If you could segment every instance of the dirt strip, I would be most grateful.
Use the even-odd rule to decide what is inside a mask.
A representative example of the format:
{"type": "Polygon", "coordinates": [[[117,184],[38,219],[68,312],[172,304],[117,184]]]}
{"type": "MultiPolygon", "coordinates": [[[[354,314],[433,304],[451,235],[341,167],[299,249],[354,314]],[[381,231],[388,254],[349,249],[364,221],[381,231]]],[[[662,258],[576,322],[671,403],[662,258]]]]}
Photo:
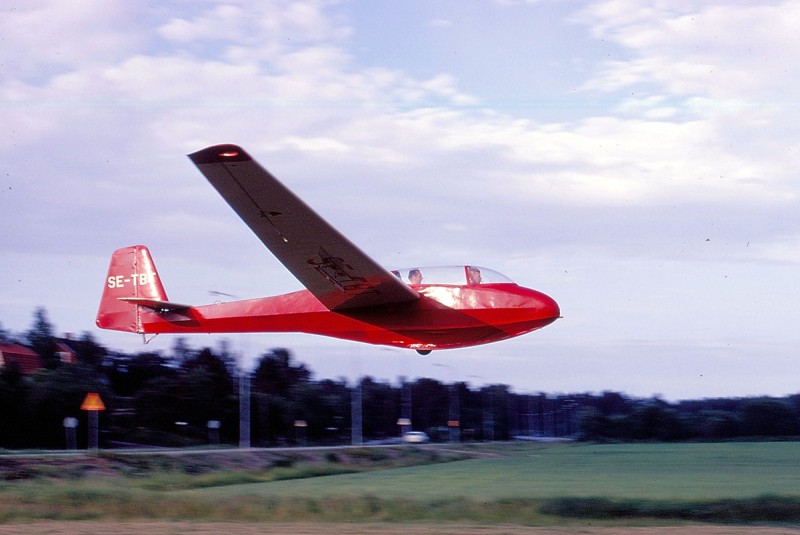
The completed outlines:
{"type": "Polygon", "coordinates": [[[633,535],[800,535],[800,526],[773,527],[737,526],[684,525],[673,527],[594,527],[590,525],[566,527],[530,527],[511,525],[492,526],[454,523],[436,524],[412,524],[408,525],[367,523],[363,524],[320,524],[304,523],[281,524],[158,522],[36,522],[28,524],[0,525],[0,535],[108,535],[219,535],[306,535],[315,534],[338,535],[364,535],[381,534],[406,535],[633,535]]]}

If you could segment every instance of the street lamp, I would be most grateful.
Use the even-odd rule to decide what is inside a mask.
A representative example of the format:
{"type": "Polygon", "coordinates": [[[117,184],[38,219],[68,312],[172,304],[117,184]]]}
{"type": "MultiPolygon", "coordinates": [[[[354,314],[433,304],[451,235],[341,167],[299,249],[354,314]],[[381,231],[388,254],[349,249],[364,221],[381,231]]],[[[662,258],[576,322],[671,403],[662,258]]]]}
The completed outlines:
{"type": "Polygon", "coordinates": [[[397,420],[397,424],[400,428],[400,436],[402,437],[406,433],[411,430],[411,426],[412,424],[411,419],[402,417],[397,420]]]}
{"type": "Polygon", "coordinates": [[[494,413],[493,409],[494,401],[491,385],[486,384],[486,378],[478,375],[470,375],[469,377],[480,379],[482,379],[484,383],[485,393],[482,395],[483,405],[482,413],[483,417],[483,436],[484,440],[494,441],[494,413]]]}
{"type": "MultiPolygon", "coordinates": [[[[457,443],[461,441],[460,430],[460,404],[458,387],[454,379],[448,385],[449,416],[448,418],[449,438],[451,443],[457,443]]],[[[455,374],[455,368],[449,365],[440,363],[434,363],[433,365],[438,367],[449,368],[454,376],[455,374]]]]}
{"type": "Polygon", "coordinates": [[[307,445],[306,431],[308,426],[307,422],[304,420],[295,420],[294,425],[296,442],[303,446],[307,445]]]}

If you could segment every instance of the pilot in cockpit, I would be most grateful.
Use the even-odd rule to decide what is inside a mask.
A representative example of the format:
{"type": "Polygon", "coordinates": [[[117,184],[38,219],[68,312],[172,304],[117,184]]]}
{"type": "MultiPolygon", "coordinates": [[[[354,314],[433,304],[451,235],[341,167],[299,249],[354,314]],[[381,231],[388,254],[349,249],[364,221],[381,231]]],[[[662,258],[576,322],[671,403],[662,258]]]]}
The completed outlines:
{"type": "Polygon", "coordinates": [[[411,269],[408,274],[409,284],[421,284],[423,279],[422,275],[419,269],[411,269]]]}
{"type": "Polygon", "coordinates": [[[480,271],[477,267],[469,266],[467,270],[468,274],[468,283],[471,285],[475,285],[480,284],[482,280],[482,276],[480,271]]]}

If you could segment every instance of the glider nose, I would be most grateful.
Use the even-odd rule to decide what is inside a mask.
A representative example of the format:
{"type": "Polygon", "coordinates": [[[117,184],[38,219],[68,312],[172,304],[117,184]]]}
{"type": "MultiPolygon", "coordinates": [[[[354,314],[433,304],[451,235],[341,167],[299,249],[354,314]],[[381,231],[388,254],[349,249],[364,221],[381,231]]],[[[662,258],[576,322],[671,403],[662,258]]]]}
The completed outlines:
{"type": "Polygon", "coordinates": [[[535,304],[531,311],[535,318],[533,322],[535,325],[535,330],[551,324],[560,318],[560,310],[559,306],[554,299],[547,295],[540,292],[535,292],[538,294],[533,300],[535,304]]]}
{"type": "Polygon", "coordinates": [[[548,295],[541,293],[539,300],[540,300],[542,315],[546,318],[552,318],[552,320],[558,319],[560,316],[560,308],[556,301],[548,295]]]}
{"type": "Polygon", "coordinates": [[[548,325],[561,317],[560,307],[555,300],[546,294],[536,290],[531,289],[527,289],[526,300],[524,307],[526,311],[526,317],[539,328],[548,325]]]}
{"type": "Polygon", "coordinates": [[[547,295],[536,290],[529,289],[525,289],[525,296],[524,301],[518,309],[518,326],[521,330],[520,334],[542,328],[552,323],[561,317],[560,307],[554,299],[547,295]]]}

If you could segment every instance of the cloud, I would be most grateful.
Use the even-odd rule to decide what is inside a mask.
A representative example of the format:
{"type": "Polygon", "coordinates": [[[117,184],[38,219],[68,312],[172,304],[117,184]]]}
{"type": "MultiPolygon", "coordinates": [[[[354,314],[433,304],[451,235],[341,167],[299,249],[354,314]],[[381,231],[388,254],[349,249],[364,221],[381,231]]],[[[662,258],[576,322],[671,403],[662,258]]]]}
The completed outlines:
{"type": "Polygon", "coordinates": [[[75,64],[100,64],[120,58],[130,53],[143,43],[138,36],[137,17],[138,8],[124,1],[110,0],[99,7],[90,0],[74,0],[66,10],[58,0],[33,0],[29,2],[6,5],[0,13],[0,33],[3,37],[4,45],[0,50],[0,62],[3,66],[4,76],[7,80],[15,78],[37,82],[55,72],[73,69],[75,64]]]}
{"type": "MultiPolygon", "coordinates": [[[[795,176],[800,154],[796,93],[798,68],[791,54],[799,8],[789,3],[741,6],[724,3],[587,2],[579,8],[560,2],[482,4],[481,9],[517,10],[527,16],[543,10],[580,39],[562,54],[555,45],[552,60],[584,76],[577,92],[545,79],[554,92],[540,98],[567,103],[563,118],[543,120],[533,111],[498,105],[464,84],[457,65],[417,70],[365,62],[352,42],[351,3],[276,0],[255,4],[240,2],[163,3],[155,6],[125,2],[20,2],[0,13],[1,121],[7,134],[0,141],[0,207],[7,225],[0,234],[3,262],[16,274],[0,281],[2,314],[21,311],[26,321],[33,307],[51,297],[59,304],[57,322],[73,332],[91,327],[108,254],[118,246],[143,242],[151,245],[175,300],[204,301],[210,288],[248,297],[291,290],[297,286],[209,187],[183,155],[213,143],[238,142],[359,245],[387,265],[478,262],[554,289],[572,323],[552,335],[579,339],[585,348],[599,332],[616,332],[615,349],[634,331],[648,332],[660,345],[668,332],[683,332],[686,319],[668,298],[678,292],[695,300],[713,285],[709,300],[736,308],[719,273],[728,269],[750,293],[763,292],[754,265],[786,287],[792,277],[778,267],[796,263],[798,185],[795,176]],[[699,265],[709,275],[680,276],[699,265]],[[652,297],[628,307],[631,294],[652,297]],[[597,314],[620,319],[613,326],[597,314]],[[665,331],[648,331],[654,322],[665,331]]],[[[716,307],[712,339],[724,339],[732,314],[716,307]]],[[[417,23],[443,25],[444,20],[425,11],[417,23]]],[[[521,69],[532,68],[524,59],[508,53],[504,58],[521,69]]],[[[776,295],[776,310],[793,310],[776,295]]],[[[737,329],[747,322],[735,315],[737,329]]]]}
{"type": "Polygon", "coordinates": [[[347,27],[333,22],[325,9],[336,3],[328,1],[304,1],[272,0],[255,5],[250,2],[230,2],[223,5],[205,4],[209,7],[192,16],[176,16],[157,28],[158,34],[165,39],[178,45],[197,45],[190,50],[208,55],[213,53],[211,46],[215,44],[219,54],[229,61],[275,61],[294,50],[316,46],[322,43],[344,43],[350,33],[347,27]]]}
{"type": "MultiPolygon", "coordinates": [[[[704,64],[672,57],[692,47],[668,45],[687,39],[686,18],[696,17],[708,32],[744,17],[719,7],[696,13],[658,11],[672,16],[664,22],[647,9],[622,10],[611,1],[584,11],[581,21],[592,24],[595,32],[612,37],[639,58],[607,63],[583,89],[613,91],[639,84],[688,97],[681,101],[657,92],[619,101],[622,117],[587,117],[569,124],[522,124],[511,114],[481,112],[478,98],[461,92],[453,75],[441,74],[429,79],[416,79],[403,72],[357,66],[345,45],[349,28],[332,24],[321,3],[293,5],[275,1],[253,12],[236,5],[212,6],[193,17],[173,17],[154,32],[176,45],[197,44],[198,49],[161,48],[157,54],[136,53],[101,65],[77,63],[74,68],[20,94],[21,100],[85,105],[103,117],[141,109],[133,126],[164,141],[167,150],[182,136],[187,140],[211,139],[209,123],[221,133],[239,131],[239,138],[255,138],[258,145],[302,147],[297,140],[307,137],[321,157],[326,150],[332,158],[345,146],[357,154],[410,163],[465,152],[491,154],[487,162],[499,161],[510,167],[496,172],[481,164],[469,170],[465,179],[478,181],[503,175],[512,178],[498,195],[518,186],[544,200],[582,204],[711,200],[732,197],[743,199],[778,197],[786,192],[774,187],[786,178],[779,165],[730,150],[737,143],[725,119],[735,115],[739,128],[755,128],[769,117],[762,111],[740,106],[724,107],[710,92],[685,94],[689,87],[710,88],[714,85],[692,81],[704,64]],[[220,41],[227,43],[216,57],[205,54],[210,44],[220,41]],[[319,139],[337,140],[320,146],[319,139]],[[247,54],[236,53],[237,47],[248,50],[247,54]]],[[[24,139],[53,127],[37,125],[21,113],[11,122],[24,139]]],[[[61,120],[45,115],[43,121],[75,121],[69,112],[61,120]]]]}
{"type": "MultiPolygon", "coordinates": [[[[305,192],[311,202],[347,203],[347,193],[335,183],[313,183],[323,166],[339,177],[365,177],[377,188],[362,187],[364,217],[380,217],[388,204],[378,186],[394,186],[389,198],[402,197],[411,214],[440,229],[462,224],[459,207],[491,202],[505,207],[490,220],[503,227],[502,214],[518,214],[528,206],[559,206],[580,211],[590,207],[616,207],[781,202],[793,193],[790,171],[793,155],[769,134],[773,128],[793,129],[750,101],[718,100],[675,56],[689,53],[691,17],[699,19],[708,33],[745,18],[732,9],[701,5],[676,11],[664,4],[656,14],[650,8],[624,9],[611,1],[589,6],[577,20],[600,37],[615,39],[632,58],[602,62],[583,91],[620,91],[629,86],[646,85],[640,95],[620,97],[615,108],[562,123],[521,121],[511,113],[482,108],[479,97],[465,93],[452,73],[420,78],[396,69],[360,65],[347,46],[351,29],[330,16],[328,3],[270,2],[253,11],[238,4],[202,4],[199,12],[186,16],[172,6],[165,21],[137,34],[98,61],[77,55],[42,81],[11,80],[0,87],[19,104],[0,111],[13,134],[11,143],[33,146],[57,138],[71,150],[57,156],[74,177],[69,184],[55,183],[56,197],[42,200],[45,212],[59,218],[69,217],[71,206],[93,203],[86,191],[106,192],[100,213],[125,213],[127,201],[155,183],[204,204],[214,203],[202,182],[187,182],[193,172],[180,155],[207,144],[230,140],[243,143],[260,159],[280,158],[294,174],[285,178],[314,187],[305,192]],[[424,183],[425,199],[404,187],[410,175],[424,183]],[[708,90],[685,94],[675,88],[692,86],[708,90]],[[147,161],[159,161],[157,173],[147,161]]],[[[118,20],[104,9],[72,16],[77,31],[90,40],[98,21],[118,20]]],[[[149,201],[159,211],[173,212],[173,202],[162,197],[149,201]]],[[[725,43],[716,51],[703,48],[704,59],[724,61],[725,43]]],[[[159,13],[132,13],[132,20],[158,19],[159,13]]],[[[479,232],[464,247],[477,247],[486,234],[479,232]]],[[[757,21],[767,21],[768,6],[761,15],[745,9],[757,21]]],[[[705,65],[687,56],[686,66],[705,65]]],[[[20,191],[33,187],[21,178],[20,191]]],[[[346,218],[344,228],[360,226],[346,218]]],[[[21,220],[37,225],[27,214],[21,220]]],[[[28,44],[23,36],[14,46],[28,44]]]]}
{"type": "Polygon", "coordinates": [[[446,19],[433,19],[428,21],[428,26],[432,27],[445,28],[449,27],[453,25],[453,21],[446,19]]]}
{"type": "Polygon", "coordinates": [[[592,3],[576,19],[589,26],[596,37],[610,40],[622,46],[630,57],[624,60],[615,59],[605,62],[597,76],[586,84],[585,88],[614,91],[642,84],[654,83],[674,95],[701,95],[717,99],[760,99],[769,94],[785,94],[786,88],[782,82],[796,79],[798,67],[785,59],[785,51],[792,48],[795,38],[793,29],[800,18],[800,7],[792,2],[752,5],[717,4],[706,2],[658,3],[613,1],[592,3]]]}

